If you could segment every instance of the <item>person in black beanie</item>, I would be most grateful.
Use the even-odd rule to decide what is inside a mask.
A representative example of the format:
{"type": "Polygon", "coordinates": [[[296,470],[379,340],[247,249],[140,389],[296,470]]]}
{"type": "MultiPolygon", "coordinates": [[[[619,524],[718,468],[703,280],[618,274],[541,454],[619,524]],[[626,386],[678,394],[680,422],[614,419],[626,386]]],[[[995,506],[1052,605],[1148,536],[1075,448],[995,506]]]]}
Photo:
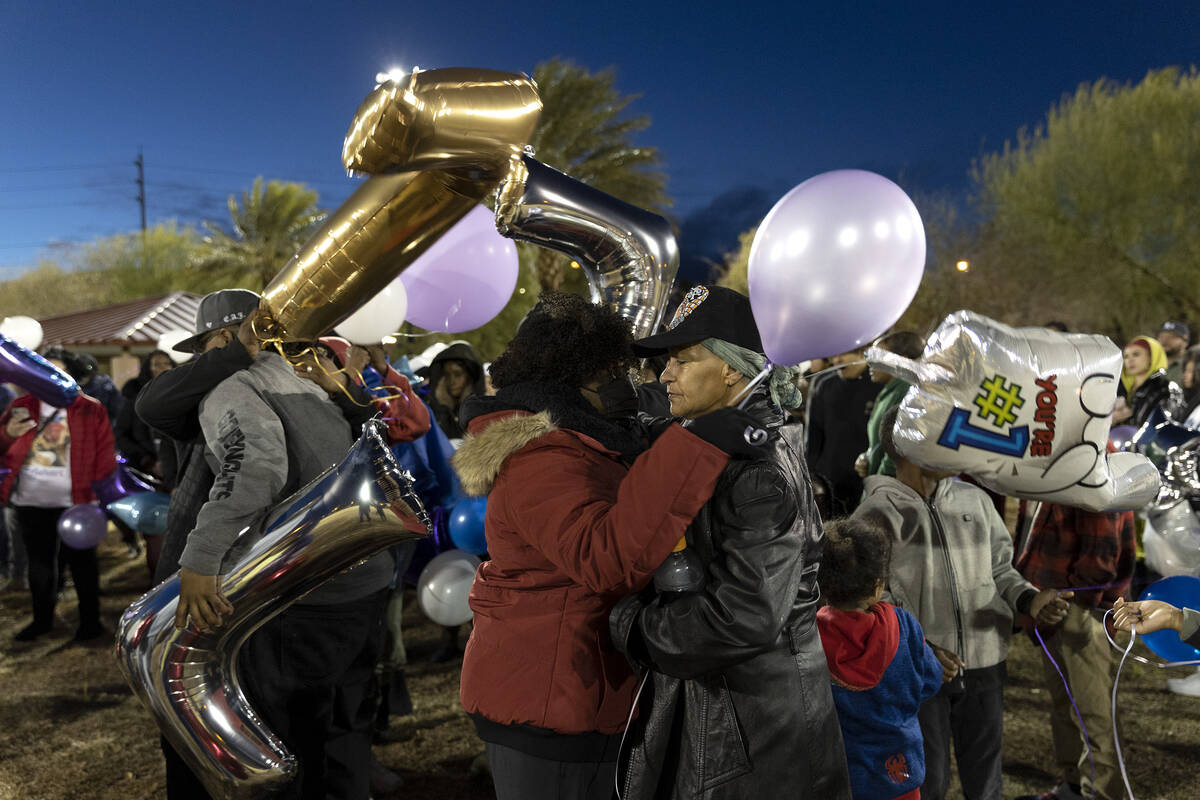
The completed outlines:
{"type": "Polygon", "coordinates": [[[648,669],[648,697],[630,734],[620,793],[627,800],[679,799],[732,800],[774,796],[785,786],[790,797],[847,800],[851,797],[846,758],[830,685],[830,676],[814,618],[821,601],[817,578],[822,548],[822,530],[803,456],[799,423],[786,423],[783,409],[798,404],[795,369],[775,367],[763,375],[766,361],[748,298],[726,288],[697,286],[685,296],[666,331],[634,343],[638,355],[669,354],[662,376],[674,416],[689,428],[744,401],[750,421],[741,436],[758,447],[738,452],[726,465],[711,498],[688,525],[683,548],[655,579],[655,588],[620,600],[609,617],[613,640],[635,666],[648,669]],[[692,553],[690,566],[681,553],[692,553]]]}

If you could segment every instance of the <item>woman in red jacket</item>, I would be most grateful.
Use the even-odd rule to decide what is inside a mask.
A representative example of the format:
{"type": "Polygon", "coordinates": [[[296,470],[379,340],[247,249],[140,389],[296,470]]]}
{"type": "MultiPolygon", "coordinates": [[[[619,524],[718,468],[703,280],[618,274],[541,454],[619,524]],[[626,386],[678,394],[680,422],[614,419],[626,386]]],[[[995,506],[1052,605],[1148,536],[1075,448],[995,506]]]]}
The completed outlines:
{"type": "Polygon", "coordinates": [[[742,452],[747,416],[730,408],[697,420],[688,430],[672,423],[648,449],[633,427],[603,413],[636,398],[626,371],[634,362],[628,324],[614,312],[574,295],[545,293],[491,371],[498,395],[470,398],[462,410],[469,434],[452,461],[468,494],[488,494],[485,529],[490,559],[479,568],[470,596],[475,625],[464,654],[460,698],[486,745],[498,800],[608,799],[613,789],[619,741],[633,703],[636,680],[627,661],[612,646],[607,615],[618,598],[645,588],[710,494],[731,452],[742,452]],[[618,387],[626,390],[620,404],[602,400],[618,387]]]}
{"type": "MultiPolygon", "coordinates": [[[[69,506],[95,500],[91,483],[109,475],[116,467],[112,430],[104,406],[81,391],[66,409],[53,408],[29,394],[18,397],[0,417],[0,451],[10,472],[0,484],[0,501],[12,506],[17,529],[26,548],[34,620],[14,636],[17,641],[31,641],[51,630],[58,589],[59,517],[69,506]]],[[[79,607],[80,622],[75,638],[81,641],[97,638],[105,633],[99,618],[99,574],[95,547],[81,550],[64,546],[62,551],[73,576],[79,607]]],[[[61,361],[49,359],[58,369],[65,369],[61,361]]]]}

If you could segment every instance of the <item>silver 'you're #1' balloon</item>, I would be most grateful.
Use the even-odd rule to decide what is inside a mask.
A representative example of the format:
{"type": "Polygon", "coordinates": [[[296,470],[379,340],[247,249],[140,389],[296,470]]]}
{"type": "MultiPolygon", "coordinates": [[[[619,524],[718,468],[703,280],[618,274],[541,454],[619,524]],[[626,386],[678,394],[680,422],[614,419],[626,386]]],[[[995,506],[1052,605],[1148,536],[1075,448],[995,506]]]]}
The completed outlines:
{"type": "Polygon", "coordinates": [[[920,360],[914,361],[875,347],[867,351],[868,363],[913,384],[900,406],[892,438],[902,457],[928,468],[970,475],[997,493],[1100,511],[1140,508],[1154,499],[1159,489],[1159,472],[1145,457],[1131,452],[1107,453],[1108,435],[1121,367],[1121,350],[1103,335],[1066,334],[1042,328],[1013,328],[967,310],[949,315],[929,338],[920,360]]]}

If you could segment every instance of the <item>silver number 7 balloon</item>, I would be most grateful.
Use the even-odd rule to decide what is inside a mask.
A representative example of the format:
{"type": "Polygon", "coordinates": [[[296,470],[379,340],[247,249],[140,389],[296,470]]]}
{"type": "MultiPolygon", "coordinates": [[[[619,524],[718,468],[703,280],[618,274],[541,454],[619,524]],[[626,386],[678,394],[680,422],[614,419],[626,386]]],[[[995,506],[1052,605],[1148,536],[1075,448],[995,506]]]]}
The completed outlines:
{"type": "Polygon", "coordinates": [[[662,319],[679,264],[677,242],[665,218],[622,201],[539,162],[527,154],[514,163],[499,190],[496,207],[497,229],[506,237],[527,241],[564,253],[579,262],[589,282],[593,302],[606,304],[630,322],[635,339],[650,335],[662,319]]]}
{"type": "Polygon", "coordinates": [[[260,720],[242,692],[236,667],[239,647],[259,626],[328,579],[390,545],[427,535],[428,515],[413,491],[411,476],[395,462],[380,432],[382,423],[370,423],[344,460],[278,506],[270,516],[264,536],[252,544],[221,583],[235,611],[222,627],[205,633],[190,625],[181,631],[173,625],[179,590],[178,576],[168,579],[130,606],[123,615],[117,635],[117,656],[127,680],[152,714],[163,734],[216,798],[259,797],[289,780],[295,773],[295,759],[260,720]]]}

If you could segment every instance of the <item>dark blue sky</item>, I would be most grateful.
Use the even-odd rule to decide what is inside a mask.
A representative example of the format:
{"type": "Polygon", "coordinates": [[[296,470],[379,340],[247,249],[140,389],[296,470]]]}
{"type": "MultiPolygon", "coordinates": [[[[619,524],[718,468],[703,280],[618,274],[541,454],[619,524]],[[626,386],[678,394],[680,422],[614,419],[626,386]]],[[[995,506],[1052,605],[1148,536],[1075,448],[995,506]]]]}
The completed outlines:
{"type": "Polygon", "coordinates": [[[226,219],[225,197],[246,187],[255,175],[306,181],[321,192],[323,206],[335,208],[354,186],[339,167],[340,144],[354,109],[388,67],[476,66],[528,72],[540,61],[558,54],[593,69],[616,66],[619,90],[643,95],[633,108],[654,118],[639,142],[661,148],[688,252],[710,252],[758,218],[788,188],[818,172],[841,167],[867,167],[925,189],[964,190],[971,160],[1042,118],[1049,105],[1082,82],[1104,77],[1135,82],[1151,69],[1200,61],[1200,11],[1190,2],[996,3],[603,3],[361,2],[62,3],[8,0],[0,36],[0,268],[11,275],[52,242],[82,240],[137,228],[133,158],[144,147],[150,221],[226,219]]]}

